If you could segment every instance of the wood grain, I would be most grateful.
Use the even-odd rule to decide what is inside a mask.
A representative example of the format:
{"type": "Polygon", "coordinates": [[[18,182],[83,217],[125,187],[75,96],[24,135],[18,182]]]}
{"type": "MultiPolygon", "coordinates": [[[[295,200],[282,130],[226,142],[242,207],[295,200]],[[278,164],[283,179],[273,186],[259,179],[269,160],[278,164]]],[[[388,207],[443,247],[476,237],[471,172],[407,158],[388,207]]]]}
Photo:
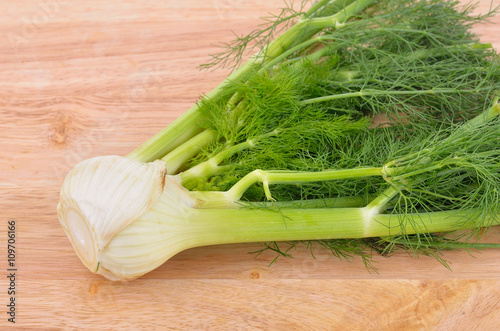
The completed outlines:
{"type": "MultiPolygon", "coordinates": [[[[59,224],[55,211],[60,186],[67,172],[79,161],[96,155],[125,154],[169,123],[226,76],[226,71],[200,72],[197,68],[216,48],[211,44],[232,39],[232,30],[242,35],[256,27],[259,18],[282,7],[282,0],[200,1],[89,1],[49,0],[36,2],[23,0],[14,2],[2,0],[0,6],[4,18],[0,23],[0,197],[0,239],[3,273],[7,274],[6,244],[8,220],[17,220],[16,328],[38,330],[122,329],[232,330],[497,330],[500,323],[500,263],[498,250],[484,250],[471,256],[464,252],[444,253],[454,271],[448,271],[432,258],[422,257],[415,259],[403,253],[388,258],[375,257],[378,273],[368,273],[359,259],[348,262],[337,260],[319,247],[313,248],[315,260],[304,247],[293,252],[294,259],[283,259],[273,266],[267,266],[274,256],[266,253],[256,258],[250,252],[262,248],[260,244],[225,245],[189,250],[178,255],[158,269],[138,280],[127,283],[113,283],[90,273],[79,261],[59,224]]],[[[481,39],[500,49],[500,20],[498,16],[489,23],[475,28],[481,39]]],[[[0,305],[5,308],[9,301],[6,276],[0,276],[0,305]]],[[[500,230],[497,226],[488,233],[486,240],[500,242],[500,230]]],[[[0,328],[12,327],[3,308],[0,320],[0,328]]],[[[478,12],[488,11],[490,0],[479,1],[478,12]]]]}

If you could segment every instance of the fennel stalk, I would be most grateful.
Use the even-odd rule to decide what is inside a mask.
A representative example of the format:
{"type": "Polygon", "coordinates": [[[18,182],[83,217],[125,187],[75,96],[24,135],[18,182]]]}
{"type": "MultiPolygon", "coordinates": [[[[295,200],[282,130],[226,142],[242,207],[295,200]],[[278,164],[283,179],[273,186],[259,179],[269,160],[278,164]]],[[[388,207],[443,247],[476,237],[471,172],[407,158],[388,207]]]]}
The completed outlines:
{"type": "Polygon", "coordinates": [[[82,262],[92,271],[114,280],[134,279],[152,270],[180,251],[195,246],[254,241],[318,241],[337,255],[345,256],[352,253],[367,257],[365,247],[387,252],[399,247],[432,254],[441,249],[499,247],[473,242],[482,228],[500,224],[500,121],[498,117],[500,106],[494,96],[500,89],[500,59],[489,44],[480,44],[470,30],[471,25],[486,18],[470,16],[470,8],[459,8],[455,2],[439,0],[324,0],[316,3],[307,10],[287,8],[268,26],[232,43],[206,67],[235,66],[232,74],[170,125],[125,157],[115,156],[99,157],[81,162],[68,175],[63,185],[58,211],[60,220],[82,262]],[[471,237],[464,242],[462,237],[443,237],[436,233],[470,229],[471,237]],[[254,47],[260,49],[249,60],[240,65],[245,52],[254,47]],[[274,36],[283,27],[283,33],[274,36]]]}

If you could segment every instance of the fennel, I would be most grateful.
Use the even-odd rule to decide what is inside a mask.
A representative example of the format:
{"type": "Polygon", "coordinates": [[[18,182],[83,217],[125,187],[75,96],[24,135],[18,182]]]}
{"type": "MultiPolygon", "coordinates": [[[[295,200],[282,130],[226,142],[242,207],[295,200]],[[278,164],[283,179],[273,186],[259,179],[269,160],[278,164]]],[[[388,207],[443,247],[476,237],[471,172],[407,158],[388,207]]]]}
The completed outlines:
{"type": "MultiPolygon", "coordinates": [[[[500,88],[500,59],[489,44],[479,44],[469,27],[485,17],[470,17],[469,10],[449,1],[422,1],[324,0],[297,12],[288,7],[267,27],[229,44],[228,50],[214,56],[214,61],[205,67],[234,66],[235,70],[229,77],[179,118],[126,157],[108,156],[83,161],[69,173],[62,187],[58,215],[80,259],[92,271],[114,280],[136,278],[152,270],[180,251],[197,246],[255,241],[318,241],[338,256],[347,256],[352,252],[368,260],[367,245],[386,254],[399,246],[429,254],[445,249],[499,246],[475,243],[479,229],[500,224],[500,148],[500,104],[493,97],[500,88]],[[260,50],[241,66],[240,61],[253,41],[260,50]],[[440,236],[435,233],[471,230],[470,238],[440,236]],[[284,26],[284,32],[275,38],[273,32],[284,26]]],[[[281,252],[276,244],[268,244],[268,248],[281,252]]]]}

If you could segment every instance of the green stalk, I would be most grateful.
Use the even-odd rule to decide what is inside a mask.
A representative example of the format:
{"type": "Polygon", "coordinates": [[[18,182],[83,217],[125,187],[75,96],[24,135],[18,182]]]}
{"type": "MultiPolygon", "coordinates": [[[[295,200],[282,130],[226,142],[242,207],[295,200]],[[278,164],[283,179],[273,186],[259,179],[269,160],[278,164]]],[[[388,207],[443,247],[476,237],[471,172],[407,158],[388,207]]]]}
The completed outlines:
{"type": "Polygon", "coordinates": [[[403,91],[399,90],[395,91],[367,90],[338,94],[330,95],[309,99],[303,100],[298,102],[299,105],[305,105],[340,99],[359,97],[373,96],[378,95],[420,95],[427,94],[450,93],[469,93],[474,91],[463,91],[455,89],[432,89],[428,90],[419,90],[403,91]]]}
{"type": "Polygon", "coordinates": [[[372,168],[362,168],[335,170],[328,170],[317,172],[294,172],[290,171],[286,172],[272,171],[256,170],[250,173],[238,181],[228,192],[229,196],[234,200],[239,200],[246,190],[252,185],[258,182],[263,183],[265,193],[268,200],[273,200],[269,187],[270,184],[295,184],[318,181],[325,181],[352,178],[356,178],[372,176],[382,176],[382,172],[383,168],[376,167],[372,168]]]}
{"type": "Polygon", "coordinates": [[[236,201],[231,199],[231,195],[227,192],[219,191],[191,191],[190,194],[197,202],[196,209],[242,209],[240,208],[279,210],[283,208],[298,208],[302,209],[317,208],[350,208],[366,206],[374,197],[373,195],[362,195],[341,197],[290,201],[276,201],[258,202],[236,201]]]}
{"type": "Polygon", "coordinates": [[[205,130],[200,133],[185,142],[163,157],[162,160],[165,161],[167,172],[168,175],[176,174],[181,167],[189,160],[193,157],[203,148],[207,146],[211,143],[215,141],[216,136],[215,132],[209,130],[205,130]]]}
{"type": "Polygon", "coordinates": [[[260,69],[259,68],[259,72],[264,72],[268,70],[278,63],[282,61],[288,57],[289,56],[298,51],[306,48],[315,44],[322,41],[323,40],[322,36],[319,36],[314,38],[310,39],[291,48],[285,52],[284,52],[280,55],[275,57],[272,61],[270,61],[264,66],[260,69]]]}
{"type": "Polygon", "coordinates": [[[330,16],[308,19],[300,21],[281,35],[266,48],[263,52],[264,57],[272,60],[287,50],[291,45],[302,41],[307,40],[323,29],[328,28],[335,28],[345,23],[348,19],[357,14],[373,3],[375,0],[357,0],[341,9],[335,14],[330,16]]]}
{"type": "Polygon", "coordinates": [[[391,186],[370,202],[366,207],[374,213],[380,213],[384,211],[387,207],[389,203],[396,195],[400,193],[400,191],[395,188],[396,187],[391,186]]]}
{"type": "Polygon", "coordinates": [[[437,248],[445,250],[456,249],[476,249],[480,250],[490,248],[500,248],[500,244],[496,243],[483,243],[462,241],[448,240],[445,238],[440,238],[440,241],[437,242],[427,241],[425,239],[417,238],[416,239],[410,238],[406,238],[404,239],[396,237],[389,238],[381,238],[386,239],[387,243],[394,244],[402,244],[406,247],[411,247],[426,248],[430,247],[432,249],[437,247],[437,248]]]}
{"type": "Polygon", "coordinates": [[[239,206],[252,207],[276,210],[284,208],[299,208],[303,209],[310,208],[346,208],[363,207],[375,196],[364,194],[366,195],[348,196],[343,197],[343,196],[332,198],[312,199],[293,201],[269,201],[261,203],[240,203],[239,206]]]}
{"type": "MultiPolygon", "coordinates": [[[[182,249],[200,246],[235,243],[252,242],[338,239],[395,236],[405,234],[415,234],[421,231],[432,232],[454,231],[467,228],[462,219],[472,217],[480,211],[448,211],[401,215],[377,214],[366,208],[340,208],[333,210],[329,208],[282,208],[278,210],[244,208],[242,209],[189,209],[185,211],[182,223],[175,225],[183,235],[177,237],[186,243],[182,249]]],[[[167,210],[156,209],[154,218],[160,221],[164,220],[167,228],[172,227],[171,209],[167,210]]],[[[500,224],[500,216],[491,221],[491,225],[500,224]]]]}
{"type": "MultiPolygon", "coordinates": [[[[322,1],[318,1],[312,5],[310,9],[305,13],[304,14],[305,18],[310,17],[315,14],[318,10],[326,5],[331,1],[329,0],[320,0],[322,1]]],[[[352,2],[352,0],[350,1],[344,0],[346,1],[343,1],[345,6],[346,5],[350,3],[347,2],[352,2]]],[[[341,1],[343,0],[339,0],[341,1]]]]}

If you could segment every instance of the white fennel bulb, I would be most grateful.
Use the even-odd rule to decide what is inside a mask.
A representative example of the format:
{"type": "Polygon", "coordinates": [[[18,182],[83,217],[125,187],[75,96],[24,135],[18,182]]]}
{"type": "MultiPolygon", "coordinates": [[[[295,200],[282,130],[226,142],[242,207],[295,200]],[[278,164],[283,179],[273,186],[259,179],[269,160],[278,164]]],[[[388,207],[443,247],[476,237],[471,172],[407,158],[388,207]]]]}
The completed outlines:
{"type": "Polygon", "coordinates": [[[160,239],[160,243],[166,243],[161,237],[165,234],[159,223],[146,214],[160,199],[166,185],[170,186],[167,200],[172,205],[166,209],[177,210],[182,203],[190,203],[189,197],[175,180],[167,176],[164,162],[160,160],[149,163],[144,163],[117,156],[103,156],[86,160],[77,165],[67,176],[62,187],[58,207],[58,217],[78,256],[89,270],[114,280],[135,278],[156,267],[173,254],[160,250],[156,247],[153,252],[146,250],[160,239]],[[145,216],[140,229],[133,228],[127,229],[132,223],[140,220],[141,216],[145,216]],[[148,264],[140,267],[141,273],[131,269],[129,265],[141,264],[148,264]],[[150,228],[144,227],[144,222],[149,222],[150,228]],[[124,258],[137,260],[127,262],[123,261],[124,258]],[[151,260],[158,262],[152,267],[151,260]],[[134,236],[129,235],[130,231],[135,232],[134,236]],[[151,257],[161,253],[162,256],[151,257]]]}

